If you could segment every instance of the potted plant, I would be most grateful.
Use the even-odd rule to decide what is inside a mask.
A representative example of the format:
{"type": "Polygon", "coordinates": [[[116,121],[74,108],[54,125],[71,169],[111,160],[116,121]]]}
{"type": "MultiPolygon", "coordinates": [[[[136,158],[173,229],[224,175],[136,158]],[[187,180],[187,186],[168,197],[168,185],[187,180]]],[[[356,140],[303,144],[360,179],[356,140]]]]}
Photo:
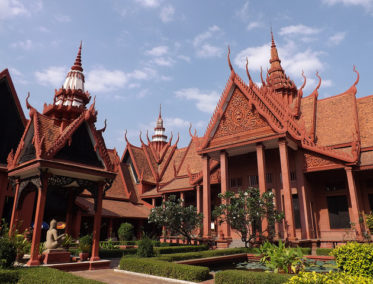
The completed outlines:
{"type": "Polygon", "coordinates": [[[92,238],[90,235],[86,235],[79,239],[79,252],[80,250],[79,257],[81,261],[83,261],[87,260],[89,258],[89,254],[91,250],[92,242],[92,238]]]}

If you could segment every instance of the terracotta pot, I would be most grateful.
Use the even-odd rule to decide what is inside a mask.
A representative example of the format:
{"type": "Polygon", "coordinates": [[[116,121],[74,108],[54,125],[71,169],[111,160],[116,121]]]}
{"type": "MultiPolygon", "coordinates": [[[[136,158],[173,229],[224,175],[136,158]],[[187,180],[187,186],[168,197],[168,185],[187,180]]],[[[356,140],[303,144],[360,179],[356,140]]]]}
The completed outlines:
{"type": "Polygon", "coordinates": [[[84,261],[88,260],[89,256],[89,253],[84,252],[80,252],[79,255],[80,261],[84,261]]]}

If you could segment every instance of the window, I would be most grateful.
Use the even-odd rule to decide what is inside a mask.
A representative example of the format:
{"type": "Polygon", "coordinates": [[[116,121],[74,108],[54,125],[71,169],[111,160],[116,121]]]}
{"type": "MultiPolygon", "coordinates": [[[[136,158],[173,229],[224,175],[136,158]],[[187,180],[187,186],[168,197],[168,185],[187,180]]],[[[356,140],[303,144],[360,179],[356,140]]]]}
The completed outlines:
{"type": "Polygon", "coordinates": [[[299,201],[298,194],[293,194],[292,197],[293,207],[293,211],[295,226],[296,229],[300,229],[301,227],[300,212],[299,201]]]}
{"type": "Polygon", "coordinates": [[[265,177],[266,175],[266,181],[268,184],[272,184],[272,173],[266,173],[265,177]]]}
{"type": "Polygon", "coordinates": [[[231,185],[232,189],[234,187],[241,187],[242,185],[242,178],[240,177],[236,178],[231,178],[231,185]]]}
{"type": "Polygon", "coordinates": [[[344,196],[331,196],[327,197],[327,201],[329,214],[330,228],[333,229],[351,228],[348,209],[348,205],[347,196],[343,195],[344,196]]]}
{"type": "Polygon", "coordinates": [[[296,181],[296,172],[294,171],[290,171],[290,180],[292,181],[296,181]]]}
{"type": "Polygon", "coordinates": [[[258,185],[258,176],[256,175],[252,175],[248,177],[249,179],[249,186],[253,187],[257,185],[258,185]]]}
{"type": "Polygon", "coordinates": [[[344,181],[339,181],[341,182],[335,182],[326,184],[325,191],[330,192],[345,190],[346,189],[346,185],[344,181]]]}

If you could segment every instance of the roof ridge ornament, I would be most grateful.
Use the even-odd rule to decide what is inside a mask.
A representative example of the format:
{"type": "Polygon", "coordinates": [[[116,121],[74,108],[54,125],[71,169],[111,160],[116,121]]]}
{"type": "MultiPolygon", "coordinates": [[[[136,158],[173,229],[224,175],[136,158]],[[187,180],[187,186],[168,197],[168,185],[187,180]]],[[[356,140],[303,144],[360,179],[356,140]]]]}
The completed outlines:
{"type": "Polygon", "coordinates": [[[228,44],[228,56],[227,54],[228,63],[230,70],[234,72],[234,71],[233,67],[231,63],[230,56],[231,50],[230,52],[230,47],[228,44]]]}
{"type": "Polygon", "coordinates": [[[246,72],[249,79],[249,84],[252,85],[253,83],[253,82],[248,69],[248,59],[246,56],[246,72]]]}

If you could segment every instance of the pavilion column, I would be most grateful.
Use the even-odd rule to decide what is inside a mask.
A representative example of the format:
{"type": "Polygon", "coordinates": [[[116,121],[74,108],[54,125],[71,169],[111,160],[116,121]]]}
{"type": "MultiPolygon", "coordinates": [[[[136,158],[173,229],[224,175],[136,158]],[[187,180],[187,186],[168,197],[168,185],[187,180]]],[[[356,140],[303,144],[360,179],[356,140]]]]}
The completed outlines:
{"type": "Polygon", "coordinates": [[[47,192],[47,187],[48,187],[46,174],[41,174],[40,178],[41,184],[38,189],[38,194],[36,208],[34,224],[32,241],[30,253],[30,258],[26,265],[31,266],[40,265],[40,262],[38,258],[39,254],[39,250],[41,234],[41,230],[44,214],[47,192]]]}
{"type": "Polygon", "coordinates": [[[93,237],[92,251],[90,261],[96,261],[100,259],[99,254],[100,231],[101,227],[102,204],[103,194],[103,184],[98,185],[98,191],[96,204],[97,204],[94,218],[93,237]]]}
{"type": "Polygon", "coordinates": [[[14,232],[17,226],[18,213],[19,211],[17,207],[18,202],[17,201],[19,198],[19,192],[20,182],[18,178],[16,181],[16,190],[15,192],[13,205],[11,218],[10,223],[9,232],[9,236],[11,236],[14,232]]]}
{"type": "Polygon", "coordinates": [[[152,206],[153,208],[156,207],[156,199],[154,198],[152,198],[152,206]]]}
{"type": "Polygon", "coordinates": [[[280,140],[279,143],[280,160],[281,164],[282,183],[284,196],[284,200],[285,222],[285,231],[286,235],[289,240],[295,240],[295,231],[293,211],[292,195],[291,191],[290,182],[290,176],[289,165],[288,152],[286,140],[280,140]]]}
{"type": "Polygon", "coordinates": [[[360,238],[362,237],[362,229],[361,224],[359,220],[359,211],[360,213],[358,199],[357,190],[353,173],[351,167],[346,167],[345,169],[347,177],[349,192],[350,199],[351,203],[351,222],[355,224],[355,228],[359,239],[360,238]]]}
{"type": "MultiPolygon", "coordinates": [[[[202,210],[201,205],[202,204],[201,201],[201,187],[202,186],[198,185],[196,187],[196,204],[197,214],[201,213],[202,210]]],[[[198,234],[201,235],[202,233],[202,225],[198,230],[198,234]]]]}
{"type": "Polygon", "coordinates": [[[73,192],[70,192],[68,198],[67,210],[66,215],[66,222],[65,233],[71,235],[71,233],[73,230],[72,226],[73,218],[73,210],[74,196],[73,192]]]}
{"type": "MultiPolygon", "coordinates": [[[[222,151],[220,154],[220,162],[221,182],[221,194],[226,194],[226,193],[229,189],[229,184],[228,163],[228,156],[226,152],[222,151]]],[[[227,238],[231,238],[231,232],[229,223],[225,222],[221,224],[221,228],[223,233],[226,237],[227,238]]],[[[222,198],[222,203],[226,205],[226,200],[222,198]]]]}
{"type": "Polygon", "coordinates": [[[301,234],[302,239],[311,239],[312,223],[312,219],[310,207],[310,202],[308,197],[308,193],[306,191],[305,183],[305,179],[303,171],[304,160],[303,159],[303,153],[299,149],[296,155],[296,169],[297,185],[297,189],[299,200],[300,211],[301,229],[301,234]]]}
{"type": "Polygon", "coordinates": [[[5,198],[7,193],[7,190],[8,180],[6,176],[4,176],[2,180],[0,178],[0,221],[2,218],[2,214],[3,214],[5,198]]]}
{"type": "Polygon", "coordinates": [[[112,238],[113,224],[113,218],[109,218],[108,231],[108,239],[111,238],[112,238]]]}
{"type": "MultiPolygon", "coordinates": [[[[265,151],[264,146],[261,142],[256,145],[257,163],[258,173],[259,189],[261,197],[267,190],[266,178],[265,173],[266,175],[266,169],[265,171],[266,166],[265,161],[265,151]]],[[[263,218],[262,223],[262,232],[269,229],[268,228],[268,222],[267,218],[263,218]]],[[[268,235],[268,231],[267,232],[263,235],[268,235]]]]}
{"type": "Polygon", "coordinates": [[[81,209],[78,209],[76,212],[75,216],[74,217],[74,238],[78,238],[80,234],[81,221],[82,213],[81,209]]]}
{"type": "Polygon", "coordinates": [[[205,154],[202,158],[203,162],[203,237],[208,239],[211,235],[211,201],[210,180],[210,158],[206,155],[205,154]]]}

